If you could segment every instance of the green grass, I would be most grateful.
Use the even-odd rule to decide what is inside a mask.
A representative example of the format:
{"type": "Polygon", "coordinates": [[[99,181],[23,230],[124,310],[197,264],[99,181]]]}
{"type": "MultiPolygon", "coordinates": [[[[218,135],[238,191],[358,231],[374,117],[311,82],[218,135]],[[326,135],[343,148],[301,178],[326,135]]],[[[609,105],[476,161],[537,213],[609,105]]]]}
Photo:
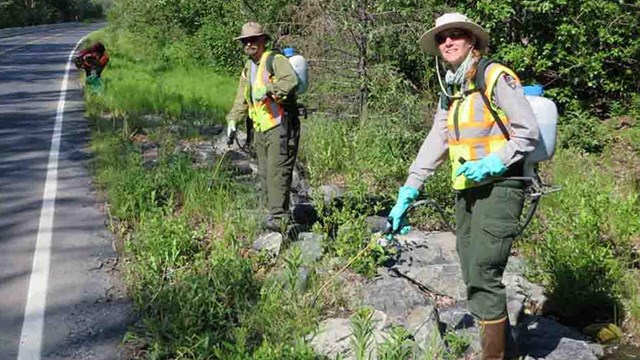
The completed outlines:
{"type": "Polygon", "coordinates": [[[589,321],[604,320],[622,323],[626,316],[631,326],[631,331],[637,335],[637,325],[640,321],[637,296],[638,284],[632,262],[634,245],[638,246],[640,230],[640,199],[635,178],[640,162],[640,152],[626,147],[627,142],[633,144],[638,130],[634,128],[618,133],[609,130],[609,136],[618,136],[619,140],[610,142],[596,154],[585,153],[582,148],[569,147],[558,151],[553,161],[545,167],[544,173],[554,183],[562,186],[562,191],[546,196],[543,201],[536,220],[528,231],[529,241],[520,245],[535,264],[535,278],[546,285],[557,311],[569,322],[582,325],[589,321]]]}
{"type": "Polygon", "coordinates": [[[163,114],[174,120],[179,119],[205,124],[215,121],[220,122],[234,100],[237,78],[218,74],[210,68],[193,64],[184,64],[179,67],[173,67],[169,59],[165,58],[154,45],[137,38],[128,33],[109,30],[103,30],[93,34],[88,41],[100,40],[104,43],[110,56],[110,61],[103,74],[105,89],[104,95],[94,100],[98,103],[92,109],[108,109],[119,117],[138,117],[145,114],[163,114]]]}

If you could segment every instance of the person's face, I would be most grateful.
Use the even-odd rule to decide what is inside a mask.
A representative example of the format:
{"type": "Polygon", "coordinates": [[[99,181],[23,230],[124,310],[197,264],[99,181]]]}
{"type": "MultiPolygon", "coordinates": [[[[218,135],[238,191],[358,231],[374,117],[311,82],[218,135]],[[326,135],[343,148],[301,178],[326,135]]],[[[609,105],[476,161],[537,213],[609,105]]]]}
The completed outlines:
{"type": "Polygon", "coordinates": [[[436,42],[442,58],[449,64],[454,67],[458,67],[462,63],[473,48],[474,43],[472,35],[467,31],[460,29],[447,29],[437,34],[435,37],[436,42]]]}
{"type": "Polygon", "coordinates": [[[266,36],[257,36],[255,37],[251,37],[240,39],[243,46],[244,53],[249,56],[254,56],[260,51],[264,51],[266,40],[266,36]]]}

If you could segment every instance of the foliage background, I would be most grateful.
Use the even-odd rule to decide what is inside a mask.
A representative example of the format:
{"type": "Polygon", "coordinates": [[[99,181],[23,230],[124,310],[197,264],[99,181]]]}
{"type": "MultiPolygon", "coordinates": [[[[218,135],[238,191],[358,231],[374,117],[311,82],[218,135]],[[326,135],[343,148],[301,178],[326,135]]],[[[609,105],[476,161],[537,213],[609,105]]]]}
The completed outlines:
{"type": "Polygon", "coordinates": [[[44,24],[66,21],[82,21],[88,19],[102,18],[104,9],[109,7],[111,0],[45,0],[41,1],[31,0],[0,0],[0,28],[24,26],[44,24]]]}

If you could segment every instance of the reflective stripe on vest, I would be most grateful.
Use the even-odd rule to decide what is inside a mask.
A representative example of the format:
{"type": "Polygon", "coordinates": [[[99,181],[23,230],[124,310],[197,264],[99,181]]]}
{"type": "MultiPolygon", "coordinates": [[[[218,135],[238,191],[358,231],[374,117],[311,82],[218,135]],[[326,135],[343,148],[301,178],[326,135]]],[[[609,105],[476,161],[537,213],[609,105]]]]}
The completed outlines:
{"type": "Polygon", "coordinates": [[[253,122],[254,130],[258,132],[264,132],[280,124],[284,115],[284,108],[270,97],[266,97],[261,100],[257,96],[260,92],[265,93],[266,84],[272,82],[272,75],[267,71],[266,66],[267,58],[271,52],[266,50],[262,55],[258,67],[252,60],[248,80],[251,85],[245,88],[245,99],[249,107],[248,111],[249,115],[253,122]]]}
{"type": "MultiPolygon", "coordinates": [[[[506,144],[507,140],[484,102],[480,93],[476,92],[454,100],[449,108],[447,121],[449,154],[452,165],[452,181],[454,189],[461,190],[489,183],[491,178],[481,182],[477,182],[467,179],[464,175],[456,176],[456,172],[461,165],[458,159],[471,160],[477,160],[500,149],[506,144]]],[[[520,81],[516,74],[508,68],[499,64],[491,64],[487,70],[485,78],[486,89],[485,94],[490,101],[491,106],[498,115],[506,127],[510,130],[510,124],[503,111],[493,103],[493,91],[500,76],[506,73],[511,76],[519,83],[520,81]]],[[[472,81],[469,85],[469,90],[475,89],[475,85],[472,81]]],[[[457,94],[462,96],[462,90],[457,94]]]]}

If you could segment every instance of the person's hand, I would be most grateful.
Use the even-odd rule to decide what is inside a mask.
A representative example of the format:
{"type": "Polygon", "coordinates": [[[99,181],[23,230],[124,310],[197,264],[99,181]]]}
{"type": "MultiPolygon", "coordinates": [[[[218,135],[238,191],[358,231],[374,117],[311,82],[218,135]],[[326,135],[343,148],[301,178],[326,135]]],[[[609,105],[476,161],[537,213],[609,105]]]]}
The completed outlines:
{"type": "Polygon", "coordinates": [[[458,168],[456,172],[456,176],[464,175],[467,178],[473,181],[478,182],[482,181],[489,176],[498,176],[504,173],[507,169],[497,155],[493,154],[489,154],[481,159],[474,161],[467,161],[458,168]]]}
{"type": "Polygon", "coordinates": [[[418,195],[418,190],[409,186],[402,186],[399,191],[396,203],[389,214],[388,221],[388,226],[390,229],[391,234],[399,233],[402,235],[406,234],[411,229],[407,225],[405,216],[408,209],[418,195]]]}
{"type": "Polygon", "coordinates": [[[235,140],[237,133],[235,122],[234,120],[229,120],[227,124],[227,145],[232,145],[234,140],[235,140]]]}

